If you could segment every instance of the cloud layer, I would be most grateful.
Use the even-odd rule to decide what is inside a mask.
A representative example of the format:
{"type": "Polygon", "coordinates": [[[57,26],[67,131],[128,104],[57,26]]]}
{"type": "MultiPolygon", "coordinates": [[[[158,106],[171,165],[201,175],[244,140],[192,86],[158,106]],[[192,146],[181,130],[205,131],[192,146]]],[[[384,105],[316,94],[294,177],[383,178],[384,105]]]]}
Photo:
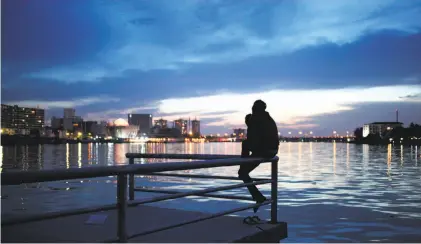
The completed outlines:
{"type": "Polygon", "coordinates": [[[70,100],[57,101],[39,100],[31,100],[15,101],[7,102],[7,104],[14,105],[16,105],[24,107],[36,107],[38,106],[45,109],[64,108],[68,108],[81,107],[99,103],[103,103],[116,102],[120,101],[120,99],[106,96],[97,96],[95,97],[91,97],[77,98],[70,100]]]}
{"type": "Polygon", "coordinates": [[[126,117],[128,113],[153,113],[155,118],[164,118],[170,120],[182,118],[198,118],[204,121],[203,125],[230,128],[238,126],[244,126],[244,116],[251,112],[252,103],[257,99],[261,99],[267,103],[267,109],[280,127],[284,128],[295,129],[313,128],[319,126],[313,119],[340,113],[353,110],[365,104],[382,104],[389,103],[394,104],[405,103],[414,104],[421,107],[421,101],[418,96],[421,92],[421,85],[398,85],[397,86],[361,87],[354,87],[338,89],[294,90],[274,90],[256,93],[221,93],[213,95],[182,98],[170,98],[152,103],[148,106],[126,108],[128,109],[111,110],[95,113],[88,113],[87,118],[98,119],[126,117]]]}
{"type": "Polygon", "coordinates": [[[109,77],[121,77],[128,70],[148,71],[153,70],[183,70],[193,65],[207,63],[229,63],[241,61],[253,57],[280,55],[309,47],[327,44],[343,45],[357,41],[363,36],[386,30],[398,31],[407,34],[419,33],[421,26],[419,18],[421,11],[419,0],[403,1],[381,0],[359,1],[352,0],[318,1],[297,0],[293,1],[265,1],[257,3],[253,1],[196,1],[192,0],[166,1],[96,1],[98,13],[106,21],[110,29],[110,42],[91,61],[42,70],[26,75],[33,78],[49,79],[71,83],[83,81],[96,82],[109,77]]]}

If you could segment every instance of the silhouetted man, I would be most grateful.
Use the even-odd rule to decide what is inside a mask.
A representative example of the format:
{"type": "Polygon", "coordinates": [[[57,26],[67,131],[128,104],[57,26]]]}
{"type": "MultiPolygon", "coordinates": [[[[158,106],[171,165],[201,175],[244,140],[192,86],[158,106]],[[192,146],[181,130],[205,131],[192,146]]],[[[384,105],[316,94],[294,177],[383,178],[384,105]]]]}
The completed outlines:
{"type": "MultiPolygon", "coordinates": [[[[256,100],[252,108],[252,116],[246,115],[246,123],[248,127],[247,132],[247,139],[242,144],[242,150],[241,157],[248,157],[251,151],[251,157],[273,158],[277,154],[279,143],[278,132],[277,127],[275,122],[266,110],[266,104],[261,100],[256,100]]],[[[249,173],[257,167],[259,163],[255,164],[249,164],[241,165],[239,171],[238,170],[239,177],[245,183],[249,183],[253,181],[249,175],[249,173]]],[[[252,185],[247,187],[254,200],[258,203],[263,203],[266,199],[256,186],[252,185]]],[[[257,212],[258,208],[254,208],[254,212],[257,212]]]]}

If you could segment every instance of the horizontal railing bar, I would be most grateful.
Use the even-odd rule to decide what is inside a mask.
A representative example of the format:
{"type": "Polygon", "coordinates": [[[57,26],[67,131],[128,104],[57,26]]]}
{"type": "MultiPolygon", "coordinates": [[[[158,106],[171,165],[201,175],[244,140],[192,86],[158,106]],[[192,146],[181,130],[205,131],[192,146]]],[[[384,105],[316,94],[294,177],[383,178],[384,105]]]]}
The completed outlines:
{"type": "Polygon", "coordinates": [[[160,228],[154,230],[146,231],[141,233],[130,235],[129,234],[128,239],[132,239],[133,238],[150,234],[170,229],[183,226],[189,224],[191,224],[206,220],[215,218],[229,214],[242,211],[256,207],[262,206],[263,205],[267,205],[273,202],[271,201],[273,200],[268,200],[264,202],[257,204],[251,204],[246,206],[233,209],[213,214],[208,216],[193,220],[187,221],[185,221],[181,223],[168,226],[160,228]]]}
{"type": "Polygon", "coordinates": [[[123,174],[145,174],[169,171],[173,171],[194,169],[233,166],[247,164],[272,162],[277,160],[276,155],[273,159],[253,158],[243,158],[221,159],[187,162],[160,163],[128,165],[122,166],[113,166],[93,167],[83,168],[65,169],[45,170],[29,172],[9,172],[1,173],[1,181],[2,185],[11,185],[27,183],[54,181],[70,179],[89,178],[123,174]]]}
{"type": "Polygon", "coordinates": [[[176,159],[199,159],[206,160],[219,159],[236,158],[240,158],[240,155],[230,155],[210,154],[158,154],[138,153],[126,153],[126,158],[155,158],[176,159]]]}
{"type": "MultiPolygon", "coordinates": [[[[227,195],[219,194],[198,194],[194,196],[203,196],[213,198],[217,198],[228,199],[237,200],[254,201],[252,197],[231,196],[227,195]]],[[[183,192],[171,190],[152,189],[142,188],[136,188],[134,189],[135,191],[146,192],[159,193],[170,194],[174,194],[183,193],[183,192]]]]}
{"type": "MultiPolygon", "coordinates": [[[[241,180],[241,179],[237,177],[221,176],[206,175],[190,174],[182,174],[164,173],[151,173],[149,174],[144,174],[147,175],[166,176],[173,177],[181,177],[196,178],[215,179],[234,180],[241,180]]],[[[254,181],[269,180],[271,179],[267,178],[253,178],[252,180],[254,181]]]]}
{"type": "Polygon", "coordinates": [[[188,192],[179,193],[168,196],[163,196],[153,197],[148,199],[142,200],[134,200],[128,201],[128,205],[131,206],[136,206],[142,204],[150,203],[167,200],[175,199],[183,197],[202,194],[214,192],[218,191],[227,190],[253,185],[257,185],[270,183],[273,181],[269,180],[265,180],[265,181],[252,182],[248,183],[244,183],[226,186],[220,187],[209,188],[201,190],[197,190],[188,192]]]}
{"type": "Polygon", "coordinates": [[[9,220],[6,220],[2,221],[1,225],[3,226],[7,226],[12,225],[21,224],[43,220],[52,219],[56,218],[69,216],[88,213],[104,211],[116,209],[116,204],[112,204],[108,205],[83,208],[82,208],[70,210],[66,210],[62,211],[39,214],[31,216],[20,217],[9,220]]]}
{"type": "MultiPolygon", "coordinates": [[[[69,216],[73,215],[89,213],[94,212],[105,211],[109,210],[116,209],[116,204],[112,204],[108,205],[92,207],[61,211],[42,214],[2,221],[1,226],[19,224],[43,220],[69,216]]],[[[251,185],[257,185],[271,183],[271,179],[262,181],[232,185],[221,187],[210,188],[202,190],[198,190],[189,192],[181,193],[177,193],[169,196],[165,196],[155,197],[143,200],[128,201],[128,206],[131,207],[143,204],[179,198],[187,196],[197,195],[219,191],[233,189],[251,185]]]]}

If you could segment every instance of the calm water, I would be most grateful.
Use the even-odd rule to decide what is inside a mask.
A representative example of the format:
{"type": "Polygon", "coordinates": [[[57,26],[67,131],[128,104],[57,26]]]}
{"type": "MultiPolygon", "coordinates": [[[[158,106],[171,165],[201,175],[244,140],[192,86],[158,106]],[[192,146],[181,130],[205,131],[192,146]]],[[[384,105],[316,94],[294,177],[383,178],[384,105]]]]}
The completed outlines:
{"type": "MultiPolygon", "coordinates": [[[[288,222],[289,236],[284,242],[388,242],[421,241],[421,235],[419,229],[421,225],[421,147],[416,147],[356,145],[343,143],[281,143],[279,151],[279,219],[288,222]]],[[[238,143],[211,143],[187,144],[126,144],[86,144],[2,147],[1,154],[1,171],[89,167],[127,164],[125,152],[226,154],[239,154],[242,146],[238,143]]],[[[93,205],[106,204],[115,202],[116,182],[114,177],[101,178],[2,187],[2,218],[8,218],[18,215],[52,211],[93,205]]],[[[199,189],[231,183],[227,181],[162,177],[136,177],[137,186],[176,189],[199,189]]],[[[208,212],[217,212],[247,204],[241,201],[210,199],[190,197],[154,204],[160,206],[208,212]]],[[[185,172],[232,176],[237,174],[238,167],[218,168],[197,170],[185,172]]],[[[256,177],[268,177],[270,173],[270,164],[261,164],[252,175],[256,177]]],[[[259,211],[260,216],[269,218],[270,210],[268,206],[259,211]]],[[[242,188],[226,192],[226,194],[248,194],[242,188]]],[[[270,185],[263,185],[259,187],[266,195],[270,195],[270,185]]],[[[136,163],[154,163],[163,160],[140,160],[136,163]]],[[[138,193],[137,198],[155,195],[150,193],[138,193]]],[[[237,214],[244,216],[250,215],[250,211],[237,214]]],[[[164,160],[169,163],[181,160],[164,160]]]]}

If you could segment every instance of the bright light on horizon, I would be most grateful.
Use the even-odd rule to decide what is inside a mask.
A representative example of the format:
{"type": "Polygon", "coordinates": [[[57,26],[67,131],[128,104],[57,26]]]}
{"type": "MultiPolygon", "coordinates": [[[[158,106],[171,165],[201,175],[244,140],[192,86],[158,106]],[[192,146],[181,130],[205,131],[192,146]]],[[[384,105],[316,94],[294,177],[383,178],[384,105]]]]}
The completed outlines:
{"type": "MultiPolygon", "coordinates": [[[[353,110],[355,105],[363,103],[382,102],[421,102],[421,100],[407,98],[407,96],[412,94],[421,93],[421,87],[416,85],[400,85],[396,86],[385,86],[368,88],[360,87],[336,89],[292,90],[274,90],[265,92],[244,94],[236,93],[225,93],[213,95],[182,98],[176,98],[164,99],[158,103],[158,116],[165,116],[167,119],[172,120],[183,117],[199,116],[204,119],[208,118],[217,119],[216,121],[206,124],[209,126],[244,126],[244,116],[251,111],[251,106],[255,100],[260,99],[266,102],[268,111],[277,123],[282,123],[284,128],[294,128],[298,122],[306,122],[313,116],[325,114],[332,114],[344,111],[353,110]],[[177,114],[167,116],[164,114],[177,114]]],[[[301,129],[316,127],[316,125],[309,123],[301,123],[301,129]]]]}

